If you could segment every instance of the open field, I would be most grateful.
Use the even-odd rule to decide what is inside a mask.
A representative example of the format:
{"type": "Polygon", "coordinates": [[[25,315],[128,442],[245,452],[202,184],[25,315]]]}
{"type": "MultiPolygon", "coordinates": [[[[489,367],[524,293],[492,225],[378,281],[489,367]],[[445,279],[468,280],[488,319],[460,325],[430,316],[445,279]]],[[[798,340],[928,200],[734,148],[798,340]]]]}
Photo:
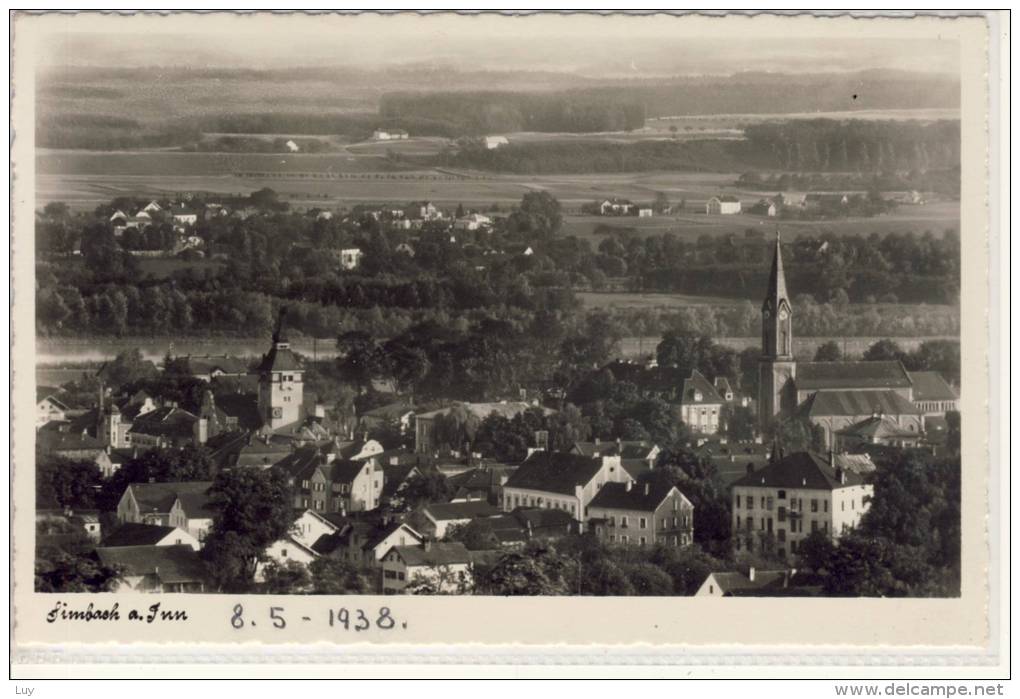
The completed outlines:
{"type": "Polygon", "coordinates": [[[633,309],[637,310],[652,309],[674,310],[678,308],[694,306],[729,306],[740,305],[745,300],[720,297],[662,293],[612,292],[592,292],[580,291],[574,293],[586,308],[613,309],[633,309]]]}

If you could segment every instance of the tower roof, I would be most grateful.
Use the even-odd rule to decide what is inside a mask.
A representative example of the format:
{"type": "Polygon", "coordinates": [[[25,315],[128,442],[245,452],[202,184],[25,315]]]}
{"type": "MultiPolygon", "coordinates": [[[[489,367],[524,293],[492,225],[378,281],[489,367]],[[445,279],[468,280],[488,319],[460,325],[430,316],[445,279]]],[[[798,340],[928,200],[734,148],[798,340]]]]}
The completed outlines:
{"type": "Polygon", "coordinates": [[[777,231],[775,244],[775,248],[764,305],[774,308],[778,307],[780,301],[785,300],[789,303],[785,281],[785,277],[781,253],[781,241],[779,232],[777,231]]]}

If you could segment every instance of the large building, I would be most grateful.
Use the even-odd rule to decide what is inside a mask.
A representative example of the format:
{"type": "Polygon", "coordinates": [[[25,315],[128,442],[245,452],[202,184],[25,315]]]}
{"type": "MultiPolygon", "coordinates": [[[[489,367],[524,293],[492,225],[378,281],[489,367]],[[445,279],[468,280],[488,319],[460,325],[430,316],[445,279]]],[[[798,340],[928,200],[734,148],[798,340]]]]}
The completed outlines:
{"type": "Polygon", "coordinates": [[[287,339],[282,335],[283,313],[273,335],[273,346],[263,358],[258,370],[259,378],[258,403],[259,412],[265,427],[272,431],[296,424],[304,418],[303,401],[303,370],[287,339]]]}
{"type": "Polygon", "coordinates": [[[884,417],[899,430],[920,434],[924,429],[924,413],[915,403],[914,382],[900,361],[866,361],[798,362],[793,354],[793,309],[786,286],[780,239],[777,234],[767,291],[762,307],[762,353],[759,366],[759,389],[758,410],[760,427],[767,428],[774,421],[797,416],[821,428],[826,447],[832,447],[837,432],[872,417],[884,417]]]}

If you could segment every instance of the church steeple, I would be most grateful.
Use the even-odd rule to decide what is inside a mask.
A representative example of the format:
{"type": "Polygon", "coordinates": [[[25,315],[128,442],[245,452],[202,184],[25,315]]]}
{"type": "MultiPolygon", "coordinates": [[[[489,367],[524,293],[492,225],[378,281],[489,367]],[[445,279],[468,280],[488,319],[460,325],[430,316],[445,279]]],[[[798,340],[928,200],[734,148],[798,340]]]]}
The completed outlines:
{"type": "Polygon", "coordinates": [[[762,357],[777,358],[792,358],[792,308],[787,293],[782,257],[780,236],[777,230],[774,253],[766,295],[762,307],[762,357]]]}

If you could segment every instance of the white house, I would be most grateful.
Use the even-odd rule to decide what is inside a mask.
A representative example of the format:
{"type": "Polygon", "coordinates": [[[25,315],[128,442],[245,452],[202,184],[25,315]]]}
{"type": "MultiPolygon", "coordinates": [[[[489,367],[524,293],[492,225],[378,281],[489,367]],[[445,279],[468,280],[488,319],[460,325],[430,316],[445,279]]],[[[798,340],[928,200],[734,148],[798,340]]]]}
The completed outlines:
{"type": "Polygon", "coordinates": [[[321,537],[332,535],[338,531],[339,527],[329,520],[310,509],[306,509],[299,515],[292,528],[291,537],[297,542],[304,546],[311,548],[321,537]]]}
{"type": "Polygon", "coordinates": [[[290,561],[295,561],[306,566],[316,559],[318,555],[309,547],[301,543],[295,537],[289,536],[276,541],[268,546],[263,553],[263,559],[256,564],[255,582],[263,582],[265,567],[271,561],[284,566],[290,561]]]}
{"type": "Polygon", "coordinates": [[[398,129],[387,130],[381,129],[376,129],[373,133],[373,140],[381,141],[398,140],[404,140],[409,138],[409,134],[406,130],[398,129]]]}
{"type": "Polygon", "coordinates": [[[508,139],[504,136],[485,136],[484,141],[485,147],[490,150],[496,149],[502,146],[508,145],[509,143],[508,139]]]}
{"type": "Polygon", "coordinates": [[[353,270],[359,267],[361,261],[364,255],[362,251],[358,248],[347,248],[334,251],[334,256],[340,267],[345,270],[353,270]]]}
{"type": "Polygon", "coordinates": [[[296,142],[292,140],[288,140],[285,144],[289,152],[295,153],[300,151],[300,148],[296,142]]]}
{"type": "Polygon", "coordinates": [[[436,539],[442,539],[447,535],[449,527],[466,524],[477,518],[483,518],[496,516],[500,514],[500,510],[486,502],[477,500],[451,503],[432,503],[423,508],[422,513],[429,521],[434,531],[433,534],[436,539]]]}
{"type": "Polygon", "coordinates": [[[611,456],[589,457],[577,454],[536,451],[531,454],[509,478],[503,487],[503,510],[509,512],[519,507],[536,507],[562,510],[569,513],[577,522],[586,522],[588,518],[588,505],[606,482],[626,483],[634,479],[623,466],[619,455],[611,456]]]}
{"type": "Polygon", "coordinates": [[[710,215],[726,215],[739,214],[741,211],[741,203],[739,199],[730,195],[725,195],[721,196],[716,196],[709,199],[706,204],[706,213],[710,215]]]}
{"type": "Polygon", "coordinates": [[[189,482],[161,483],[133,483],[128,486],[117,505],[117,518],[120,523],[141,523],[153,525],[178,527],[188,532],[202,543],[211,527],[215,514],[208,491],[212,482],[189,482]]]}
{"type": "Polygon", "coordinates": [[[96,554],[103,565],[120,568],[122,575],[114,592],[203,593],[207,585],[208,571],[199,556],[189,545],[102,547],[96,548],[96,554]]]}
{"type": "Polygon", "coordinates": [[[186,530],[176,526],[167,526],[136,523],[123,523],[103,539],[102,546],[107,547],[140,546],[170,546],[187,545],[197,552],[202,546],[198,539],[186,530]]]}
{"type": "Polygon", "coordinates": [[[472,584],[471,555],[462,542],[436,542],[426,541],[419,545],[403,546],[393,546],[382,558],[382,586],[383,594],[401,594],[409,584],[421,582],[429,584],[441,593],[455,593],[472,584]]]}
{"type": "Polygon", "coordinates": [[[455,221],[455,227],[461,230],[472,231],[489,228],[492,223],[491,217],[476,213],[472,213],[460,218],[455,221]]]}
{"type": "Polygon", "coordinates": [[[68,408],[65,404],[53,395],[43,390],[37,392],[37,414],[36,427],[37,429],[52,421],[62,421],[66,419],[66,415],[68,408]]]}

